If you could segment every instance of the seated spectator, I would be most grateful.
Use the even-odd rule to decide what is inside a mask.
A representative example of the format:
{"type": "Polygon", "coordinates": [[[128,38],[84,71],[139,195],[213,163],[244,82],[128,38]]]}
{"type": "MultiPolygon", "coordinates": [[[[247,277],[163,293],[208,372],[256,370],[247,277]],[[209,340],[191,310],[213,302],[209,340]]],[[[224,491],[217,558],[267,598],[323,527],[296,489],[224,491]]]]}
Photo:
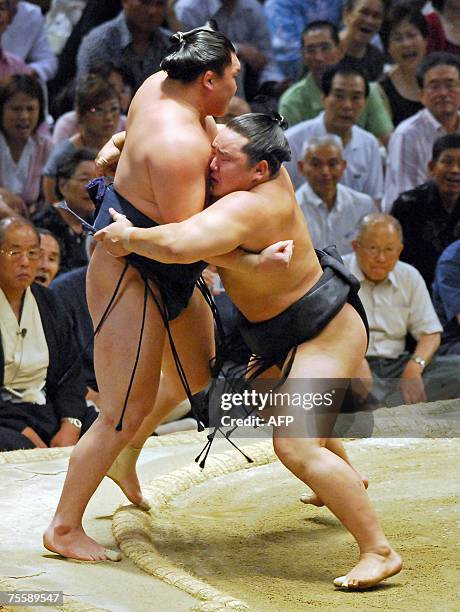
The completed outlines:
{"type": "Polygon", "coordinates": [[[386,7],[384,0],[346,0],[343,16],[344,28],[341,32],[341,48],[345,58],[350,66],[360,69],[365,73],[369,81],[376,81],[382,76],[384,64],[384,53],[370,42],[379,32],[384,20],[386,7]]]}
{"type": "Polygon", "coordinates": [[[403,121],[424,108],[420,100],[420,89],[416,76],[416,70],[426,53],[426,40],[428,33],[426,22],[421,12],[402,5],[396,5],[390,12],[389,16],[382,29],[381,36],[384,45],[392,57],[394,64],[390,70],[380,81],[381,90],[391,112],[394,125],[398,125],[403,121]]]}
{"type": "Polygon", "coordinates": [[[438,260],[435,273],[435,278],[432,289],[433,301],[434,305],[443,327],[443,332],[441,338],[440,354],[451,354],[460,355],[460,240],[456,240],[445,249],[438,260]]]}
{"type": "Polygon", "coordinates": [[[118,95],[113,88],[101,79],[90,75],[82,82],[77,91],[76,100],[76,110],[78,118],[79,129],[78,133],[58,144],[53,150],[43,171],[44,176],[43,186],[46,202],[51,203],[56,202],[56,178],[58,166],[68,159],[79,148],[86,147],[98,151],[115,132],[120,120],[120,104],[118,95]]]}
{"type": "Polygon", "coordinates": [[[212,18],[217,22],[219,30],[235,44],[241,65],[241,71],[237,79],[238,89],[238,96],[250,100],[255,96],[259,89],[266,91],[269,83],[271,90],[274,94],[273,84],[282,82],[284,77],[277,65],[272,50],[270,36],[263,8],[257,0],[199,0],[177,0],[174,5],[175,13],[184,30],[188,31],[202,25],[212,18]]]}
{"type": "Polygon", "coordinates": [[[62,308],[50,290],[34,283],[40,254],[39,237],[35,229],[29,221],[19,218],[0,220],[0,334],[1,338],[0,369],[2,373],[2,384],[0,390],[0,450],[41,447],[74,445],[96,416],[94,409],[88,409],[85,400],[85,390],[70,322],[62,308]]]}
{"type": "Polygon", "coordinates": [[[421,100],[425,108],[400,124],[391,137],[388,149],[385,183],[385,193],[382,207],[384,211],[388,212],[399,195],[424,183],[427,179],[431,150],[436,139],[445,134],[460,133],[460,59],[454,55],[440,52],[429,55],[422,61],[417,70],[417,80],[421,89],[421,100]]]}
{"type": "Polygon", "coordinates": [[[347,163],[341,183],[357,191],[371,196],[375,202],[381,200],[383,189],[383,172],[378,142],[372,134],[358,127],[356,123],[364,108],[369,92],[368,82],[361,72],[349,67],[339,65],[330,68],[324,73],[321,84],[322,92],[322,100],[325,110],[314,119],[302,122],[289,129],[285,133],[291,148],[292,160],[285,164],[296,189],[305,182],[305,178],[299,171],[297,163],[301,159],[305,144],[312,138],[329,134],[337,134],[341,139],[344,147],[343,156],[347,163]]]}
{"type": "Polygon", "coordinates": [[[439,51],[443,51],[451,53],[460,54],[460,16],[458,0],[432,0],[431,3],[435,11],[431,12],[426,15],[429,30],[428,41],[428,52],[439,51]]]}
{"type": "Polygon", "coordinates": [[[397,218],[402,227],[405,238],[405,245],[402,260],[414,266],[421,274],[429,289],[432,286],[437,260],[445,248],[460,237],[460,134],[440,137],[433,146],[432,159],[429,164],[431,180],[413,189],[403,193],[395,202],[392,211],[393,216],[397,218]]]}
{"type": "MultiPolygon", "coordinates": [[[[119,96],[121,113],[118,125],[116,129],[117,132],[125,129],[126,125],[126,115],[131,101],[134,88],[134,82],[128,69],[121,64],[117,64],[111,61],[110,62],[96,63],[90,67],[89,74],[99,77],[109,84],[119,96]]],[[[53,144],[57,144],[62,141],[71,137],[79,132],[78,115],[76,109],[65,113],[58,118],[54,127],[52,136],[53,144]]]]}
{"type": "Polygon", "coordinates": [[[25,74],[30,71],[24,61],[17,55],[6,49],[4,43],[4,36],[11,21],[12,14],[9,0],[0,0],[0,37],[1,41],[0,50],[0,81],[14,74],[25,74]]]}
{"type": "Polygon", "coordinates": [[[277,62],[285,77],[296,80],[300,77],[302,69],[301,44],[301,34],[311,21],[322,20],[331,22],[338,26],[341,22],[344,0],[307,0],[288,0],[264,0],[264,10],[271,36],[272,46],[277,62]]]}
{"type": "Polygon", "coordinates": [[[365,215],[376,211],[372,198],[338,183],[344,172],[347,163],[343,158],[343,148],[340,138],[334,134],[310,139],[306,145],[303,158],[299,163],[299,169],[308,181],[296,191],[296,198],[307,221],[314,247],[321,249],[330,245],[335,244],[341,256],[352,251],[352,241],[355,237],[357,227],[360,221],[365,215]]]}
{"type": "Polygon", "coordinates": [[[372,395],[389,405],[408,404],[457,397],[460,389],[458,381],[460,369],[460,357],[435,355],[440,343],[441,325],[434,309],[426,286],[418,271],[410,265],[399,261],[399,256],[403,248],[401,227],[393,217],[379,213],[364,217],[359,227],[357,238],[353,243],[354,253],[344,257],[344,262],[361,283],[359,294],[369,321],[370,337],[366,359],[372,373],[373,381],[372,395]],[[406,352],[406,336],[409,332],[417,342],[412,353],[406,352]]]}
{"type": "Polygon", "coordinates": [[[57,59],[51,49],[47,37],[45,27],[45,19],[39,7],[27,1],[9,0],[10,7],[12,12],[12,20],[1,40],[4,48],[26,62],[29,74],[38,77],[41,81],[45,82],[53,78],[57,70],[57,59]]]}
{"type": "Polygon", "coordinates": [[[238,96],[233,96],[230,100],[228,105],[226,114],[224,116],[215,118],[216,122],[220,124],[225,124],[233,118],[251,112],[251,107],[247,101],[242,98],[238,96]]]}
{"type": "Polygon", "coordinates": [[[169,38],[170,32],[160,27],[165,17],[166,0],[154,0],[147,2],[141,2],[137,0],[122,0],[123,10],[117,17],[93,29],[84,37],[78,50],[77,63],[77,78],[79,79],[89,72],[89,68],[96,60],[105,61],[116,59],[125,63],[131,67],[137,89],[148,76],[159,70],[161,59],[168,53],[170,46],[169,38]]]}
{"type": "MultiPolygon", "coordinates": [[[[79,149],[58,167],[57,176],[57,189],[56,200],[64,200],[70,209],[83,219],[91,223],[93,219],[94,205],[87,192],[86,185],[96,174],[94,159],[95,155],[93,151],[86,149],[79,149]]],[[[44,228],[52,232],[59,242],[61,254],[60,261],[60,271],[65,272],[71,269],[87,264],[88,260],[85,245],[86,235],[79,221],[69,212],[59,207],[60,201],[46,207],[32,219],[38,228],[44,228]]]]}
{"type": "Polygon", "coordinates": [[[41,228],[37,228],[40,238],[40,249],[41,251],[35,282],[47,287],[49,287],[51,283],[58,273],[60,265],[60,244],[54,235],[48,230],[41,228]]]}
{"type": "Polygon", "coordinates": [[[25,75],[14,75],[0,83],[0,194],[9,205],[12,201],[17,210],[18,198],[21,198],[23,214],[30,214],[39,209],[40,205],[40,190],[42,173],[52,147],[50,138],[38,132],[38,128],[44,119],[44,100],[42,87],[36,78],[25,75]]]}
{"type": "MultiPolygon", "coordinates": [[[[335,25],[329,22],[316,21],[309,24],[302,34],[302,42],[303,62],[308,71],[307,75],[284,92],[279,101],[279,111],[288,122],[290,128],[302,121],[315,118],[323,109],[321,97],[321,80],[326,69],[337,63],[341,56],[338,31],[335,25]]],[[[370,92],[363,111],[358,120],[357,125],[371,132],[386,145],[393,129],[393,125],[388,112],[384,106],[378,86],[372,83],[370,87],[370,92]]]]}

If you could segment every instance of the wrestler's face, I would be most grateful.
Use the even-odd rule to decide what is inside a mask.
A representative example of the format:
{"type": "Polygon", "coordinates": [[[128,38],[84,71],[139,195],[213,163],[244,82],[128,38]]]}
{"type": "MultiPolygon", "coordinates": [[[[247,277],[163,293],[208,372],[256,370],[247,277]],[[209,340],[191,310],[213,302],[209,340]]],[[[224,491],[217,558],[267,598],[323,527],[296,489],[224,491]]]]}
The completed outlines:
{"type": "Polygon", "coordinates": [[[48,287],[59,271],[60,261],[60,245],[54,237],[48,234],[40,234],[40,241],[41,253],[35,282],[48,287]]]}
{"type": "Polygon", "coordinates": [[[227,128],[223,128],[218,134],[213,143],[213,157],[210,164],[210,176],[211,192],[214,197],[222,197],[234,191],[247,191],[263,180],[263,172],[267,165],[265,161],[251,167],[247,155],[242,149],[248,143],[248,139],[237,133],[227,128]]]}
{"type": "Polygon", "coordinates": [[[6,230],[4,240],[0,242],[0,286],[6,293],[22,291],[31,285],[35,278],[39,262],[40,252],[40,246],[38,237],[35,231],[30,227],[26,225],[14,225],[6,230]]]}
{"type": "Polygon", "coordinates": [[[224,115],[227,111],[228,106],[231,99],[235,94],[237,89],[236,79],[240,71],[240,63],[236,55],[232,53],[232,59],[231,64],[226,67],[222,75],[209,71],[206,74],[212,75],[208,82],[212,88],[212,94],[209,98],[209,105],[208,114],[218,117],[224,115]]]}
{"type": "Polygon", "coordinates": [[[430,162],[429,167],[430,173],[438,188],[441,194],[454,201],[460,197],[460,148],[451,148],[443,151],[435,162],[430,162]]]}
{"type": "Polygon", "coordinates": [[[385,280],[396,265],[403,247],[401,240],[397,231],[394,226],[387,222],[382,222],[369,226],[358,240],[353,241],[352,245],[357,257],[359,265],[365,277],[372,282],[379,283],[385,280]]]}
{"type": "Polygon", "coordinates": [[[314,192],[320,197],[330,195],[331,191],[335,192],[337,184],[343,174],[346,164],[338,147],[331,144],[326,144],[310,148],[307,152],[304,159],[299,162],[299,169],[306,178],[314,192]]]}
{"type": "Polygon", "coordinates": [[[70,178],[63,178],[59,179],[59,188],[67,203],[79,215],[86,219],[94,212],[94,205],[88,194],[86,187],[87,183],[96,176],[96,168],[95,163],[91,160],[80,162],[75,168],[74,172],[70,178]]]}

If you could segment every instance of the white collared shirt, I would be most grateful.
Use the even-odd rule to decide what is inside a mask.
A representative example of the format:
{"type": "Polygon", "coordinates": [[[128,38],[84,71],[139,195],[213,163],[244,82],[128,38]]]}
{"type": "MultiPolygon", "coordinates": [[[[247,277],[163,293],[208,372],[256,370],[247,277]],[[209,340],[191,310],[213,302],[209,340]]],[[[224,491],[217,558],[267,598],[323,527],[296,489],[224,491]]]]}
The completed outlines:
{"type": "Polygon", "coordinates": [[[37,146],[32,137],[28,139],[21,154],[20,158],[17,163],[12,158],[9,146],[6,142],[4,135],[0,132],[0,184],[13,193],[21,195],[25,192],[31,166],[32,159],[36,151],[37,146]]]}
{"type": "Polygon", "coordinates": [[[418,341],[422,335],[442,332],[442,327],[434,308],[424,280],[418,271],[411,265],[398,261],[386,280],[377,284],[366,279],[358,263],[356,255],[352,253],[343,258],[346,266],[357,277],[361,284],[359,295],[367,315],[370,329],[370,337],[367,356],[390,358],[397,358],[404,352],[406,336],[408,332],[418,341]]]}
{"type": "MultiPolygon", "coordinates": [[[[352,135],[351,139],[344,148],[343,156],[347,163],[347,166],[340,182],[354,190],[369,195],[375,200],[380,200],[383,195],[383,171],[378,140],[371,134],[354,124],[352,128],[352,135]]],[[[328,134],[324,122],[324,111],[315,118],[301,122],[288,129],[285,134],[290,146],[292,157],[291,161],[284,163],[296,190],[307,180],[297,169],[297,162],[302,159],[302,154],[305,143],[310,139],[314,137],[324,136],[328,134]]]]}
{"type": "Polygon", "coordinates": [[[296,191],[296,198],[307,221],[314,246],[321,249],[334,243],[341,255],[352,252],[351,241],[354,239],[357,227],[361,219],[367,214],[377,211],[373,201],[370,196],[358,192],[338,183],[336,200],[333,207],[329,210],[326,204],[313,190],[307,181],[296,191]]]}
{"type": "MultiPolygon", "coordinates": [[[[420,185],[428,180],[428,164],[432,157],[432,150],[435,140],[441,136],[446,135],[446,131],[429,110],[425,108],[399,124],[389,141],[385,182],[385,193],[382,204],[382,211],[390,212],[394,202],[400,194],[420,185]]],[[[459,115],[459,126],[457,131],[460,135],[460,112],[459,115]]]]}

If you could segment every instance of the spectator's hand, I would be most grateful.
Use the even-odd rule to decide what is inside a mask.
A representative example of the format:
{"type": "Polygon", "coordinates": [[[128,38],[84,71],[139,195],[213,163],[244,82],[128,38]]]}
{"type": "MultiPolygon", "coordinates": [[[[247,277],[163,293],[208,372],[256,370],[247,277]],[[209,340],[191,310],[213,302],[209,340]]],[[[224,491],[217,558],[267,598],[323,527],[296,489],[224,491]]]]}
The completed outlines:
{"type": "Polygon", "coordinates": [[[94,240],[101,242],[108,253],[115,257],[121,257],[129,254],[131,251],[127,249],[123,246],[123,239],[127,228],[133,227],[133,225],[126,217],[126,216],[117,212],[112,207],[108,210],[112,216],[114,223],[98,231],[94,236],[94,240]]]}
{"type": "Polygon", "coordinates": [[[406,365],[401,375],[400,380],[399,387],[405,403],[412,404],[427,401],[422,375],[422,371],[419,365],[412,361],[409,361],[406,365]]]}
{"type": "Polygon", "coordinates": [[[87,387],[86,401],[92,402],[95,406],[99,407],[100,396],[99,392],[89,387],[87,387]]]}
{"type": "Polygon", "coordinates": [[[246,43],[237,43],[238,49],[238,57],[251,66],[255,70],[260,70],[266,65],[267,59],[264,53],[263,53],[253,45],[246,43]]]}
{"type": "Polygon", "coordinates": [[[114,176],[121,152],[115,145],[112,138],[106,142],[97,154],[95,159],[96,171],[97,176],[114,176]]]}
{"type": "Polygon", "coordinates": [[[215,266],[210,265],[204,270],[202,274],[203,278],[212,294],[213,295],[217,295],[221,292],[218,288],[216,291],[215,287],[217,283],[218,278],[218,274],[216,270],[215,266]]]}
{"type": "Polygon", "coordinates": [[[293,240],[284,240],[286,241],[281,241],[267,247],[259,253],[256,268],[256,272],[277,272],[288,267],[292,256],[294,245],[293,240]]]}
{"type": "Polygon", "coordinates": [[[351,382],[352,389],[353,393],[359,397],[360,399],[365,400],[369,394],[372,389],[373,385],[373,381],[372,374],[369,364],[365,358],[364,358],[357,370],[351,382]]]}
{"type": "Polygon", "coordinates": [[[26,437],[38,448],[47,448],[47,446],[38,434],[31,427],[27,427],[20,433],[26,437]]]}
{"type": "Polygon", "coordinates": [[[5,188],[0,188],[0,203],[5,205],[1,208],[7,207],[14,212],[12,214],[20,215],[26,217],[28,216],[28,212],[27,207],[23,199],[18,195],[12,192],[5,188]]]}
{"type": "Polygon", "coordinates": [[[59,430],[53,437],[50,443],[50,447],[59,447],[72,446],[76,444],[79,440],[81,429],[67,421],[63,421],[59,430]]]}

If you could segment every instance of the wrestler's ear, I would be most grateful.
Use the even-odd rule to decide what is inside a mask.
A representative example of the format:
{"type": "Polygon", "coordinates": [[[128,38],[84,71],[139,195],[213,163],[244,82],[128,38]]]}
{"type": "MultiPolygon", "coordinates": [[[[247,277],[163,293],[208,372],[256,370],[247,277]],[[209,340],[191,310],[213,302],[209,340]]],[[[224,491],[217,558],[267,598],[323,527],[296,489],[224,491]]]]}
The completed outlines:
{"type": "Polygon", "coordinates": [[[267,160],[261,160],[254,166],[253,171],[253,177],[256,182],[261,182],[267,179],[270,175],[270,169],[267,160]]]}
{"type": "Polygon", "coordinates": [[[209,90],[215,89],[214,88],[214,82],[216,78],[216,74],[213,70],[208,70],[203,73],[203,74],[201,78],[201,82],[203,86],[204,87],[209,90]]]}

